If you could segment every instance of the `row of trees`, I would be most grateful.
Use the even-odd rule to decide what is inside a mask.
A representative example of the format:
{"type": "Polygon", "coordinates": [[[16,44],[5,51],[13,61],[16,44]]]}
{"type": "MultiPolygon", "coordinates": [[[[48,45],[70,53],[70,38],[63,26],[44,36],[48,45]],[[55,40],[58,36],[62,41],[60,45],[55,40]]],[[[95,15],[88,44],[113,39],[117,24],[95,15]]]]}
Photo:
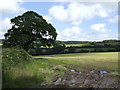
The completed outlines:
{"type": "Polygon", "coordinates": [[[31,47],[28,51],[31,55],[35,55],[48,54],[57,54],[64,53],[66,47],[64,43],[60,41],[58,42],[59,41],[55,42],[54,41],[54,46],[52,47],[46,47],[42,48],[44,47],[41,48],[41,43],[39,42],[35,43],[33,47],[31,47]]]}
{"type": "Polygon", "coordinates": [[[44,48],[34,49],[30,49],[29,52],[31,55],[44,55],[57,54],[61,54],[74,53],[78,53],[91,52],[114,52],[118,51],[116,52],[120,51],[120,49],[114,48],[75,48],[73,47],[65,48],[61,46],[62,47],[54,48],[44,48]]]}
{"type": "MultiPolygon", "coordinates": [[[[103,43],[99,42],[100,43],[96,42],[88,42],[90,43],[86,42],[87,43],[84,42],[85,45],[79,46],[75,46],[65,47],[64,43],[66,43],[66,42],[62,43],[64,42],[57,41],[56,43],[58,43],[58,46],[49,48],[40,48],[40,43],[38,42],[35,46],[39,47],[37,48],[32,48],[29,53],[33,55],[48,54],[55,54],[70,53],[74,53],[89,52],[112,52],[110,51],[114,52],[112,51],[116,52],[114,51],[120,51],[119,44],[118,45],[118,40],[117,40],[113,43],[107,43],[101,42],[103,43]]],[[[80,41],[79,43],[81,44],[80,41]]],[[[68,42],[70,41],[66,41],[68,42]]]]}
{"type": "Polygon", "coordinates": [[[118,45],[113,45],[109,44],[105,44],[103,45],[90,45],[78,46],[71,46],[66,48],[68,48],[72,47],[77,48],[116,48],[120,46],[118,45]]]}

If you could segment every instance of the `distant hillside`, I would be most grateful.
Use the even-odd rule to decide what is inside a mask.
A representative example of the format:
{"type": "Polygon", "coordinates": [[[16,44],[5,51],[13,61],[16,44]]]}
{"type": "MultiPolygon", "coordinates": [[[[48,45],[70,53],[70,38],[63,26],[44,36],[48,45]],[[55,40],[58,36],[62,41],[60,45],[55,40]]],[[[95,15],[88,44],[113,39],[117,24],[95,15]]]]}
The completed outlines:
{"type": "Polygon", "coordinates": [[[93,43],[91,42],[96,43],[94,42],[99,43],[103,43],[101,42],[106,43],[110,43],[114,42],[112,43],[116,42],[120,42],[120,40],[105,40],[101,41],[61,41],[64,42],[66,44],[78,44],[89,43],[93,43]]]}
{"type": "MultiPolygon", "coordinates": [[[[108,40],[98,41],[60,41],[63,42],[66,44],[74,44],[83,43],[96,42],[120,42],[120,40],[116,40],[112,39],[114,40],[110,39],[112,40],[108,40]]],[[[0,43],[2,41],[4,41],[4,39],[0,39],[0,43]]],[[[59,41],[59,40],[58,39],[58,41],[59,41]]]]}
{"type": "Polygon", "coordinates": [[[75,44],[84,43],[88,43],[90,41],[61,41],[64,42],[66,44],[75,44]]]}

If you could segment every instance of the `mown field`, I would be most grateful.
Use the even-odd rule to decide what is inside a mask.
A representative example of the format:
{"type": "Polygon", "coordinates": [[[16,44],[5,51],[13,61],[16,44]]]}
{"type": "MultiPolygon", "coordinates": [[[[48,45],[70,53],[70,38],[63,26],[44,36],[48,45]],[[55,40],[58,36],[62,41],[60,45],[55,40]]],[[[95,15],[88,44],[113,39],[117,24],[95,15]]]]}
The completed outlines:
{"type": "Polygon", "coordinates": [[[66,47],[75,46],[79,46],[82,47],[80,46],[90,45],[88,44],[66,44],[66,47]]]}
{"type": "Polygon", "coordinates": [[[92,70],[97,70],[95,69],[103,70],[107,70],[112,71],[111,75],[116,76],[119,74],[117,73],[118,67],[118,52],[107,52],[103,53],[79,53],[67,54],[49,55],[33,56],[33,60],[34,59],[32,63],[28,63],[20,65],[18,65],[14,67],[8,72],[10,74],[7,74],[6,79],[7,81],[3,83],[3,87],[10,87],[19,88],[24,87],[22,88],[30,87],[28,88],[35,87],[39,88],[41,87],[45,87],[50,84],[52,83],[52,81],[53,77],[58,76],[64,76],[65,74],[64,72],[69,70],[71,69],[75,69],[81,71],[85,69],[92,70]]]}
{"type": "Polygon", "coordinates": [[[118,68],[118,52],[106,52],[102,53],[80,53],[66,54],[50,55],[37,56],[33,56],[33,58],[38,59],[45,59],[49,62],[55,63],[58,64],[66,65],[66,66],[70,67],[70,65],[73,66],[72,68],[78,67],[78,69],[82,69],[82,68],[86,67],[90,69],[103,68],[115,70],[118,68]]]}

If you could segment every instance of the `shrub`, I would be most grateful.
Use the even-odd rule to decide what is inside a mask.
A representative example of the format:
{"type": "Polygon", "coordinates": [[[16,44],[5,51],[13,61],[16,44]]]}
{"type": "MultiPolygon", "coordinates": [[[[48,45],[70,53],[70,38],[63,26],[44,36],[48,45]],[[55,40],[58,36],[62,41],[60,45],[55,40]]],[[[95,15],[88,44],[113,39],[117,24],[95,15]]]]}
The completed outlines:
{"type": "Polygon", "coordinates": [[[2,51],[2,69],[5,70],[9,69],[13,66],[19,65],[20,64],[27,63],[32,61],[32,57],[24,50],[20,48],[4,48],[2,51]]]}

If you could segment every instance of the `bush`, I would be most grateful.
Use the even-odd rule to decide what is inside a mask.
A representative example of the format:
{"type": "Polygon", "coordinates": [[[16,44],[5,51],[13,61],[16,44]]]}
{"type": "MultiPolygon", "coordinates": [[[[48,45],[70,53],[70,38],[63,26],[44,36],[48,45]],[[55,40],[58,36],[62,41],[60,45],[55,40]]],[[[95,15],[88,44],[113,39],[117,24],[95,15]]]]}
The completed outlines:
{"type": "Polygon", "coordinates": [[[5,70],[9,69],[13,66],[15,66],[19,64],[27,63],[32,61],[32,57],[24,50],[19,48],[4,48],[2,51],[2,66],[3,70],[5,70]]]}

